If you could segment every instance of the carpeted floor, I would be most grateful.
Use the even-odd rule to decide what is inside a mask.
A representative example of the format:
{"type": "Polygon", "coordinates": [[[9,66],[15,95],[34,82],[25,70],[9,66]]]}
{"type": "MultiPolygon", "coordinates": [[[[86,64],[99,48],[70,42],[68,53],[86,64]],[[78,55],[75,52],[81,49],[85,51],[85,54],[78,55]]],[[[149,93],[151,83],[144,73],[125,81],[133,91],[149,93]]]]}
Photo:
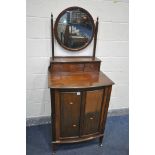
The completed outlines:
{"type": "MultiPolygon", "coordinates": [[[[98,143],[98,139],[92,140],[92,141],[73,144],[62,144],[57,147],[57,150],[56,155],[128,155],[129,153],[129,138],[128,134],[129,130],[129,119],[128,115],[123,115],[125,116],[118,116],[108,117],[106,125],[105,134],[103,141],[103,147],[99,147],[98,143]]],[[[51,144],[50,146],[51,140],[51,128],[49,124],[47,125],[42,125],[30,127],[27,127],[27,138],[26,143],[27,145],[26,147],[27,153],[25,154],[30,155],[51,155],[52,153],[51,144]]]]}

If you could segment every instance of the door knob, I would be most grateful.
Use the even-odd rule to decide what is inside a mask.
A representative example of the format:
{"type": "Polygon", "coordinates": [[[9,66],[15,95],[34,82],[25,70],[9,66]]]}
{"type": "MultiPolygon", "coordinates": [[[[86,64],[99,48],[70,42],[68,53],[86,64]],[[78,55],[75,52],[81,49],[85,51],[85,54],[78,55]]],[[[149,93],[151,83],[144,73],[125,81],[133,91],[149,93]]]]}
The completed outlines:
{"type": "Polygon", "coordinates": [[[75,123],[73,126],[74,127],[76,127],[75,123]]]}
{"type": "Polygon", "coordinates": [[[95,118],[91,117],[90,116],[90,120],[93,120],[95,118]]]}
{"type": "Polygon", "coordinates": [[[69,104],[71,105],[75,103],[71,102],[69,104]]]}

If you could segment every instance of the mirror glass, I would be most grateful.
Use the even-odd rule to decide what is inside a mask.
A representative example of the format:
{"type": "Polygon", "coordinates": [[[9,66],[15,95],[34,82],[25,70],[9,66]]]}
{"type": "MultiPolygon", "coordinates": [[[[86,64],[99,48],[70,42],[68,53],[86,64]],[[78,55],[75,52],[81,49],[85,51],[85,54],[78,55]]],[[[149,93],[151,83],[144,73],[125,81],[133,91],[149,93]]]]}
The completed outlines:
{"type": "Polygon", "coordinates": [[[64,10],[57,18],[55,32],[57,40],[63,47],[69,50],[74,51],[80,50],[86,47],[91,41],[93,37],[94,31],[94,22],[91,16],[86,10],[79,8],[72,8],[64,10]]]}

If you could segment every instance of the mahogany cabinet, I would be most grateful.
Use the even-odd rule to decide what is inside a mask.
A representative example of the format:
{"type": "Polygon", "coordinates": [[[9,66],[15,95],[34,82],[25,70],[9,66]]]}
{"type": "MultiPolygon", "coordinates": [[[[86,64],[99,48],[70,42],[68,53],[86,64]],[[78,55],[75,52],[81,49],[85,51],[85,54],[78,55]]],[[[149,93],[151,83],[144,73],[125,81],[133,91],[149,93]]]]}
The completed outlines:
{"type": "Polygon", "coordinates": [[[55,145],[63,143],[72,143],[85,141],[90,140],[95,138],[99,138],[100,145],[102,143],[102,139],[104,135],[104,131],[105,125],[108,109],[110,98],[113,82],[104,74],[100,70],[100,60],[96,58],[94,59],[90,57],[84,58],[64,58],[62,59],[58,57],[51,61],[49,68],[49,74],[48,78],[50,91],[51,95],[51,100],[52,132],[52,138],[53,150],[55,150],[55,145]]]}

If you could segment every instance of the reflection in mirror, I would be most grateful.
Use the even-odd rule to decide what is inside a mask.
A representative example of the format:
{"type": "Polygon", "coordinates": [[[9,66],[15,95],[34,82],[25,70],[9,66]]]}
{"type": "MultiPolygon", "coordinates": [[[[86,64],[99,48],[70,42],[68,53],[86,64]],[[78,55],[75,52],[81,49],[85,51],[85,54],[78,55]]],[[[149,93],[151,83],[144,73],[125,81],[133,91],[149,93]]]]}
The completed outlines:
{"type": "Polygon", "coordinates": [[[75,9],[73,10],[65,11],[65,12],[60,18],[58,22],[57,29],[57,36],[61,43],[62,44],[66,47],[72,49],[82,48],[83,47],[91,41],[93,34],[93,22],[87,14],[81,10],[77,9],[75,9]]]}

